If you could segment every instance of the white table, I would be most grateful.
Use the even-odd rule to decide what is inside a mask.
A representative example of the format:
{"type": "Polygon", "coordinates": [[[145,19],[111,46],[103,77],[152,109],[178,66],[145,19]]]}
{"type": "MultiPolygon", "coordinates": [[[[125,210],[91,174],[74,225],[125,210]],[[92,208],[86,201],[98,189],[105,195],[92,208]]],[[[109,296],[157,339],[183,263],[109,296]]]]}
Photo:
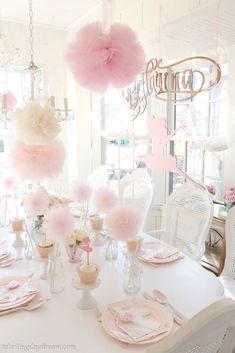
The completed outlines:
{"type": "MultiPolygon", "coordinates": [[[[0,353],[6,352],[13,353],[27,350],[19,349],[20,345],[31,347],[31,351],[39,353],[43,352],[95,353],[119,353],[127,351],[127,346],[120,343],[107,335],[96,319],[92,310],[84,311],[77,309],[76,303],[81,293],[71,286],[71,281],[75,274],[76,264],[69,263],[66,254],[63,255],[67,276],[65,291],[59,294],[53,294],[51,300],[42,307],[30,312],[20,312],[0,317],[0,353]],[[34,345],[45,346],[36,350],[34,345]],[[4,349],[5,344],[9,349],[4,349]],[[18,348],[13,346],[18,344],[18,348]]],[[[218,279],[211,273],[202,268],[199,264],[185,256],[182,260],[156,268],[145,265],[141,265],[143,269],[142,278],[142,287],[138,297],[142,297],[142,292],[158,288],[167,294],[171,303],[187,317],[191,317],[198,312],[221,297],[224,291],[218,279]]],[[[96,247],[90,258],[101,265],[101,286],[92,292],[98,301],[98,308],[102,311],[108,303],[120,300],[126,297],[122,289],[123,255],[121,250],[117,262],[108,262],[104,260],[105,247],[96,247]]],[[[48,294],[48,283],[39,279],[43,263],[35,260],[27,261],[23,260],[16,263],[11,267],[4,269],[0,268],[0,277],[16,274],[27,275],[34,272],[43,292],[48,294]]],[[[128,346],[128,352],[145,352],[147,346],[128,346]]],[[[154,240],[149,236],[145,235],[145,241],[154,240]]]]}

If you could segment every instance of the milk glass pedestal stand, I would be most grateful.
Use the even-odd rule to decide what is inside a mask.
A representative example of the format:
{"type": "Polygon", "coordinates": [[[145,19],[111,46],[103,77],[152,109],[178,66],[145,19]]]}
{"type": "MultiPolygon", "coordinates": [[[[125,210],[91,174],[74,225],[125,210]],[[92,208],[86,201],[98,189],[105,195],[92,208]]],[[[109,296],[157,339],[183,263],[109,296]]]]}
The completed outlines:
{"type": "Polygon", "coordinates": [[[16,248],[20,248],[24,247],[24,241],[21,237],[21,233],[25,232],[23,231],[25,230],[21,230],[17,231],[12,231],[10,232],[15,234],[15,239],[13,243],[12,244],[13,247],[16,248]]]}
{"type": "Polygon", "coordinates": [[[88,285],[82,284],[78,276],[72,280],[72,286],[78,290],[80,290],[82,291],[82,295],[77,304],[77,306],[79,309],[86,310],[92,309],[96,307],[97,303],[95,299],[90,292],[100,286],[100,279],[97,280],[94,284],[88,285]]]}

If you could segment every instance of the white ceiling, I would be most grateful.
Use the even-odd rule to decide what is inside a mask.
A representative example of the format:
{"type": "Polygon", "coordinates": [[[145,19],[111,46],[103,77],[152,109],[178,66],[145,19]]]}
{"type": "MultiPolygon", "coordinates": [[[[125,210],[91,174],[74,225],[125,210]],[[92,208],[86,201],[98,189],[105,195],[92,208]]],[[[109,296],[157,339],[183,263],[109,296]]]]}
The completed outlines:
{"type": "MultiPolygon", "coordinates": [[[[34,23],[38,25],[55,27],[59,29],[65,29],[82,16],[86,14],[91,8],[98,5],[102,0],[33,0],[34,18],[34,23]]],[[[4,20],[15,22],[19,22],[28,23],[28,0],[0,0],[0,15],[3,21],[4,20]]]]}

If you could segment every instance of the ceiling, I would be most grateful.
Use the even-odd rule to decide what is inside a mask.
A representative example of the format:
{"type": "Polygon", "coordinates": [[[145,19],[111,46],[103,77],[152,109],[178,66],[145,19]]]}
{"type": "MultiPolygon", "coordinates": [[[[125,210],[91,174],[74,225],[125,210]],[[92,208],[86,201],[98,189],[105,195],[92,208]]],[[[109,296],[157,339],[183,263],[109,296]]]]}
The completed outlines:
{"type": "MultiPolygon", "coordinates": [[[[102,0],[33,0],[34,18],[34,23],[38,25],[47,26],[51,26],[60,29],[65,29],[78,19],[80,17],[85,15],[90,9],[99,4],[102,0]]],[[[17,22],[28,23],[28,0],[0,0],[0,13],[1,19],[13,22],[17,22]]]]}

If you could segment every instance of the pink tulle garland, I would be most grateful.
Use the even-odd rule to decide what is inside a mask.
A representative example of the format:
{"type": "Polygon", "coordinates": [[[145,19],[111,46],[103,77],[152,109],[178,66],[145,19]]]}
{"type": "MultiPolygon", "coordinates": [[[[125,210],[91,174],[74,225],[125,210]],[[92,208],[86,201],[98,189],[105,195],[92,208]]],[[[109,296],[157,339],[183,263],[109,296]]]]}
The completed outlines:
{"type": "Polygon", "coordinates": [[[143,70],[145,63],[145,54],[143,48],[138,42],[134,31],[129,26],[116,23],[111,26],[108,34],[103,32],[101,23],[98,22],[89,24],[80,29],[77,33],[75,41],[68,45],[66,56],[66,61],[78,83],[82,86],[98,93],[102,93],[111,85],[116,88],[122,88],[134,81],[135,77],[143,70]]]}
{"type": "Polygon", "coordinates": [[[27,145],[19,141],[15,141],[10,152],[9,159],[10,157],[10,163],[12,167],[20,178],[39,182],[45,179],[49,179],[57,176],[62,170],[63,165],[65,157],[65,151],[64,146],[62,142],[57,140],[45,145],[27,145]]]}

